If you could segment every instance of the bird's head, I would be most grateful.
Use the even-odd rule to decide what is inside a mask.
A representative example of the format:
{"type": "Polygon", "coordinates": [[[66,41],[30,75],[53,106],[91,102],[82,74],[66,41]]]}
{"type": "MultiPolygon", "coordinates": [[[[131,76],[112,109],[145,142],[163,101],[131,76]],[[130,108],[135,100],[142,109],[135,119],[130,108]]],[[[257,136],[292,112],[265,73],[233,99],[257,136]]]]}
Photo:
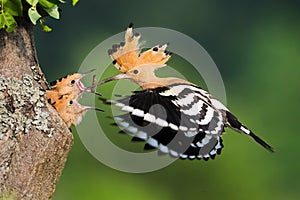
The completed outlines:
{"type": "Polygon", "coordinates": [[[98,108],[81,105],[78,101],[79,97],[74,95],[75,94],[67,94],[69,95],[65,95],[58,97],[60,98],[55,98],[49,99],[49,103],[51,103],[56,110],[60,116],[66,123],[69,128],[71,125],[75,125],[79,124],[86,111],[91,110],[102,111],[104,111],[98,108]]]}
{"type": "Polygon", "coordinates": [[[141,52],[141,43],[139,40],[142,35],[135,33],[134,35],[132,28],[131,24],[127,29],[125,35],[125,41],[118,44],[113,45],[108,51],[109,56],[111,57],[116,68],[123,73],[101,81],[99,84],[102,84],[114,80],[125,79],[129,79],[133,81],[142,87],[147,88],[149,84],[152,85],[156,82],[154,71],[166,65],[165,63],[168,61],[172,54],[166,50],[168,44],[162,45],[158,45],[154,47],[143,52],[141,52]]]}
{"type": "Polygon", "coordinates": [[[66,76],[50,83],[51,89],[55,89],[57,91],[62,94],[79,93],[86,90],[86,88],[82,82],[81,81],[84,77],[94,71],[96,70],[94,69],[84,73],[76,73],[69,75],[66,76]]]}

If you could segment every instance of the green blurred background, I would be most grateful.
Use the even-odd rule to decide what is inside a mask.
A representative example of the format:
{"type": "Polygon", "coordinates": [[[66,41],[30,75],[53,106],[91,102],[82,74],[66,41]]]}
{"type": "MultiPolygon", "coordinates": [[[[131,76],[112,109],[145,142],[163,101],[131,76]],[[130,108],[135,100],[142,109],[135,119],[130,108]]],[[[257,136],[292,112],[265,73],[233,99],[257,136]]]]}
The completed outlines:
{"type": "MultiPolygon", "coordinates": [[[[141,199],[145,200],[207,199],[300,199],[300,191],[299,130],[297,126],[299,118],[300,54],[300,1],[225,1],[162,1],[154,0],[145,2],[141,1],[113,1],[81,0],[75,8],[68,3],[62,7],[62,18],[59,22],[47,19],[54,30],[50,33],[43,33],[37,28],[35,34],[36,46],[40,64],[49,81],[56,79],[77,71],[82,61],[97,44],[111,36],[124,30],[130,22],[134,22],[135,27],[163,27],[179,31],[198,41],[209,53],[219,68],[226,88],[228,107],[249,127],[277,149],[273,154],[266,151],[246,136],[227,130],[227,134],[223,137],[225,147],[221,155],[210,161],[184,161],[178,160],[166,168],[146,174],[130,174],[114,170],[104,165],[92,157],[82,144],[74,128],[75,142],[53,198],[54,200],[69,199],[141,199]]],[[[138,145],[130,142],[130,137],[119,136],[116,129],[112,133],[126,146],[138,145]]],[[[199,83],[185,67],[184,74],[191,82],[199,83]]],[[[181,63],[175,61],[170,62],[176,67],[181,63]]],[[[116,74],[118,70],[112,69],[111,73],[116,74]]]]}

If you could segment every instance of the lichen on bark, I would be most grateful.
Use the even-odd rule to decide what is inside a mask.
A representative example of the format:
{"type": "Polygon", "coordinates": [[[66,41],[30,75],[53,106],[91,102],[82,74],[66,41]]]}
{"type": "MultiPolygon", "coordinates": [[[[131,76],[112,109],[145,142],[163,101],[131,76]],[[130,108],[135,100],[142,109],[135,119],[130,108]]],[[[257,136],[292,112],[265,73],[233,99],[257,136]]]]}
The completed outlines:
{"type": "Polygon", "coordinates": [[[13,77],[5,78],[0,73],[0,140],[7,139],[14,136],[19,133],[28,133],[33,125],[37,129],[44,132],[51,138],[54,127],[49,127],[48,118],[50,114],[46,109],[45,101],[44,96],[44,92],[39,88],[33,86],[33,76],[26,74],[23,75],[22,80],[13,77]],[[34,112],[31,112],[32,108],[34,112]],[[10,135],[6,134],[10,132],[10,135]]]}
{"type": "Polygon", "coordinates": [[[0,112],[2,140],[0,140],[0,197],[4,197],[7,192],[14,195],[15,199],[50,199],[54,192],[73,142],[73,136],[64,122],[59,116],[53,107],[47,103],[43,90],[47,89],[47,85],[42,72],[39,66],[35,50],[33,35],[33,25],[24,18],[20,18],[18,22],[18,26],[13,33],[7,33],[2,28],[0,31],[0,112]]]}

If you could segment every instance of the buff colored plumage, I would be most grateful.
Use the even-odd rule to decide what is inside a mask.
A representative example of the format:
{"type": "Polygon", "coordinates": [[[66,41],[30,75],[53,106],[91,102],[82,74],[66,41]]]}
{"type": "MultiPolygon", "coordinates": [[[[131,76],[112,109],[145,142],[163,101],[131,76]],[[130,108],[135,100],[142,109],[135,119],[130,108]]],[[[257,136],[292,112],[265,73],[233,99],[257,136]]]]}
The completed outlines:
{"type": "Polygon", "coordinates": [[[129,97],[109,102],[119,107],[125,114],[114,117],[116,123],[126,132],[134,136],[132,140],[142,140],[146,141],[145,149],[158,148],[160,154],[167,154],[184,159],[202,159],[207,160],[210,158],[214,159],[216,155],[221,153],[223,146],[221,137],[224,132],[224,128],[228,127],[238,132],[243,133],[251,137],[258,143],[269,151],[273,151],[273,148],[257,136],[249,129],[245,126],[219,101],[207,92],[194,84],[182,79],[170,77],[168,78],[160,78],[155,76],[155,70],[166,65],[165,63],[170,59],[171,53],[166,50],[167,45],[158,45],[144,52],[142,50],[140,40],[141,34],[133,34],[132,25],[130,25],[125,34],[125,41],[112,46],[108,53],[117,69],[119,69],[122,73],[99,82],[100,85],[113,80],[125,79],[129,79],[139,85],[144,90],[136,92],[129,97]]]}

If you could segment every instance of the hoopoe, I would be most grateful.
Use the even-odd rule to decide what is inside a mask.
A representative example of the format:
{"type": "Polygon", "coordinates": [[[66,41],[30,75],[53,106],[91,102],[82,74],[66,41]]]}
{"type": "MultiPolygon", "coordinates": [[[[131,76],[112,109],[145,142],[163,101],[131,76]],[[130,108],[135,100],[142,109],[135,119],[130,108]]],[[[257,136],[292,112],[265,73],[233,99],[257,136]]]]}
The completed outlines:
{"type": "MultiPolygon", "coordinates": [[[[57,80],[50,82],[50,89],[52,89],[47,91],[52,91],[53,95],[55,96],[58,94],[59,95],[64,95],[69,94],[78,95],[82,93],[83,92],[91,92],[97,94],[95,95],[100,95],[100,94],[91,90],[91,88],[89,88],[85,87],[81,80],[83,78],[92,72],[96,70],[94,69],[92,69],[87,72],[83,73],[76,73],[69,75],[66,76],[57,80]],[[57,94],[56,93],[54,92],[57,92],[57,94]]],[[[48,92],[48,96],[52,95],[51,94],[51,92],[48,92]]]]}
{"type": "MultiPolygon", "coordinates": [[[[89,74],[95,70],[91,70],[83,74],[77,73],[72,74],[58,80],[51,82],[51,86],[50,90],[46,90],[46,95],[48,99],[48,103],[50,103],[56,110],[62,119],[64,120],[68,127],[70,127],[73,125],[78,125],[81,121],[83,117],[87,110],[91,110],[104,111],[102,109],[86,106],[81,105],[78,101],[82,96],[84,92],[89,92],[97,94],[95,95],[100,95],[99,93],[95,92],[93,86],[89,87],[85,87],[81,80],[84,77],[89,74]]],[[[94,86],[95,77],[93,77],[93,84],[94,86]]]]}
{"type": "Polygon", "coordinates": [[[78,98],[73,98],[75,97],[71,94],[69,95],[65,95],[61,96],[58,100],[52,103],[51,103],[57,111],[61,118],[64,120],[68,127],[70,127],[73,125],[77,125],[81,122],[82,118],[86,112],[88,110],[92,110],[103,111],[101,109],[82,105],[78,102],[78,98]]]}
{"type": "Polygon", "coordinates": [[[99,82],[99,85],[113,80],[128,79],[138,84],[143,90],[134,92],[131,96],[117,100],[112,100],[109,102],[120,108],[127,113],[114,117],[116,124],[120,126],[125,132],[134,136],[132,140],[137,141],[146,141],[144,149],[153,149],[157,148],[159,154],[168,154],[173,157],[184,159],[202,159],[207,160],[210,158],[214,159],[216,155],[221,153],[223,146],[221,137],[226,126],[238,132],[243,133],[249,136],[266,149],[273,152],[273,148],[257,136],[249,129],[245,126],[219,101],[203,89],[194,84],[182,79],[176,78],[160,78],[155,76],[155,70],[165,66],[171,55],[166,49],[167,45],[158,45],[142,53],[139,40],[141,34],[133,34],[132,23],[125,32],[125,41],[115,45],[108,52],[113,61],[113,63],[122,73],[99,82]]]}

